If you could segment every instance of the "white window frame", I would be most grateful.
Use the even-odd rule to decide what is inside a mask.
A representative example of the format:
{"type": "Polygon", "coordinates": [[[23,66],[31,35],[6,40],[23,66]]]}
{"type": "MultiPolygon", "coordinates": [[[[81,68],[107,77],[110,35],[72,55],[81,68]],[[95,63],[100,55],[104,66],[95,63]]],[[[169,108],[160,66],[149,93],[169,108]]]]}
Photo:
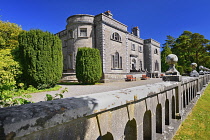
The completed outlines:
{"type": "Polygon", "coordinates": [[[135,44],[133,42],[131,45],[131,50],[134,51],[135,51],[135,44]]]}
{"type": "Polygon", "coordinates": [[[143,51],[142,50],[142,46],[139,46],[138,50],[141,54],[143,51]]]}
{"type": "Polygon", "coordinates": [[[120,37],[119,33],[115,32],[113,34],[112,32],[111,39],[115,41],[121,42],[121,35],[120,37]]]}
{"type": "Polygon", "coordinates": [[[122,69],[122,56],[119,55],[119,52],[115,52],[115,54],[113,55],[111,55],[111,60],[112,62],[111,61],[112,67],[112,69],[122,69]]]}
{"type": "Polygon", "coordinates": [[[87,28],[79,28],[79,37],[88,37],[88,31],[87,28]],[[82,31],[82,30],[84,30],[82,31]],[[82,31],[82,32],[81,32],[82,31]],[[83,32],[84,31],[84,32],[83,32]]]}
{"type": "Polygon", "coordinates": [[[158,49],[155,49],[154,51],[155,52],[153,53],[158,55],[158,49]]]}

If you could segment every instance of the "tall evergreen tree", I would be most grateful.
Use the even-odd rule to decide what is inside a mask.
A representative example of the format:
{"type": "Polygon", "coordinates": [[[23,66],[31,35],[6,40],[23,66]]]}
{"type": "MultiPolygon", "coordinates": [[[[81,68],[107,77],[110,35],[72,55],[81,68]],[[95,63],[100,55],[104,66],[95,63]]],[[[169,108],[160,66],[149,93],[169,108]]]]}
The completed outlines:
{"type": "Polygon", "coordinates": [[[54,86],[60,79],[62,75],[63,66],[63,62],[62,49],[61,40],[56,36],[48,32],[44,32],[40,30],[31,30],[29,31],[23,31],[19,36],[19,52],[21,59],[20,58],[20,63],[23,69],[23,73],[22,78],[23,82],[28,86],[28,85],[32,85],[38,89],[47,88],[54,86]]]}
{"type": "Polygon", "coordinates": [[[85,84],[94,84],[99,81],[102,76],[102,71],[101,62],[100,53],[98,49],[84,47],[82,48],[78,48],[78,50],[76,58],[76,76],[79,82],[85,84]]]}

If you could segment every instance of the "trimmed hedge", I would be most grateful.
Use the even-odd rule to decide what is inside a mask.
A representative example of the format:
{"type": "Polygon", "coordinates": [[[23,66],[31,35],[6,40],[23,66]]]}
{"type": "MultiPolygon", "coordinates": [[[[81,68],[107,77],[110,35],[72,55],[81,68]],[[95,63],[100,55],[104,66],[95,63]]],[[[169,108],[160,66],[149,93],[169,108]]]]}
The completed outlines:
{"type": "Polygon", "coordinates": [[[37,88],[40,89],[53,87],[60,79],[62,75],[63,67],[63,62],[62,47],[61,40],[56,36],[48,32],[44,32],[40,30],[31,30],[29,31],[23,31],[19,36],[19,43],[20,65],[21,63],[23,73],[21,81],[23,81],[24,82],[26,86],[32,85],[37,88]]]}
{"type": "Polygon", "coordinates": [[[82,48],[78,48],[78,50],[76,58],[76,76],[79,82],[83,84],[94,84],[100,80],[102,76],[102,71],[101,62],[100,53],[98,49],[84,47],[82,48]]]}

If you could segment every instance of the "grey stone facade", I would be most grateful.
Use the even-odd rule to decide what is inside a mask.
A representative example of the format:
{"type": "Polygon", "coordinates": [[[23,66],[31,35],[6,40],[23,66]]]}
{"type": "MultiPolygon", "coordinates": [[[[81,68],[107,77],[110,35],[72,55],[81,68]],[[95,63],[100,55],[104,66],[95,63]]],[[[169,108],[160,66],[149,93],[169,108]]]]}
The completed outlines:
{"type": "Polygon", "coordinates": [[[75,68],[77,49],[80,47],[87,47],[96,48],[100,50],[102,62],[104,78],[106,74],[127,74],[133,72],[140,72],[159,73],[161,72],[160,49],[160,43],[152,39],[147,39],[145,40],[140,38],[140,32],[137,26],[132,29],[132,33],[129,33],[126,25],[114,19],[113,18],[111,12],[107,10],[107,12],[96,15],[97,16],[82,14],[78,15],[74,15],[67,18],[67,22],[66,29],[56,34],[61,38],[63,46],[64,66],[64,71],[69,72],[75,72],[75,68]]]}

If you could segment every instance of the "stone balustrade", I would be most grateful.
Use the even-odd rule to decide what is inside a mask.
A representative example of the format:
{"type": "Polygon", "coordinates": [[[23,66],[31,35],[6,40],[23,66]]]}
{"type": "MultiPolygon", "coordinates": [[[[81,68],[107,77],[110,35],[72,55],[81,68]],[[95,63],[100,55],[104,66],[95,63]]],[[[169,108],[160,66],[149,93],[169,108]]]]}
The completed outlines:
{"type": "Polygon", "coordinates": [[[160,139],[162,138],[171,139],[177,128],[176,125],[182,123],[191,104],[198,99],[210,79],[209,73],[198,77],[182,77],[182,82],[169,81],[118,90],[69,98],[63,99],[29,104],[18,106],[3,108],[0,109],[0,139],[31,140],[67,140],[98,140],[102,139],[115,140],[124,140],[160,139]]]}

